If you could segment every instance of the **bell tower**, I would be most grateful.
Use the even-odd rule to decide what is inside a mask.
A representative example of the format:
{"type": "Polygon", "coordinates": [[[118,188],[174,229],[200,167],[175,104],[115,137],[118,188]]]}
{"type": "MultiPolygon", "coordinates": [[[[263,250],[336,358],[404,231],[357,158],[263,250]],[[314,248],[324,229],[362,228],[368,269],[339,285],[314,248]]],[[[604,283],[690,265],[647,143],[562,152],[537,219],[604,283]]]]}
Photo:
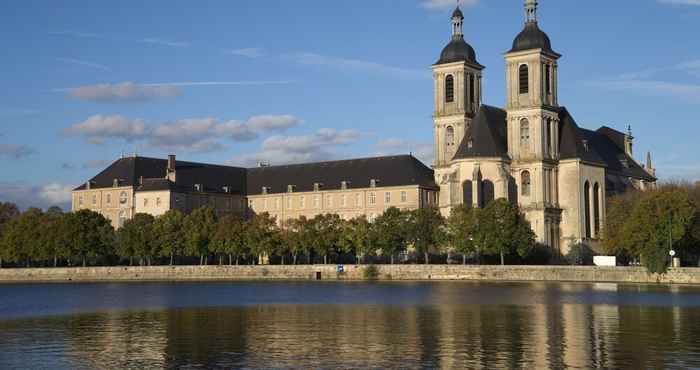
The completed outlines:
{"type": "Polygon", "coordinates": [[[481,71],[485,68],[477,62],[475,50],[465,41],[463,31],[464,15],[458,6],[451,16],[451,27],[452,31],[451,40],[443,50],[439,60],[432,66],[434,85],[434,141],[435,159],[433,167],[438,168],[448,166],[481,104],[481,71]]]}

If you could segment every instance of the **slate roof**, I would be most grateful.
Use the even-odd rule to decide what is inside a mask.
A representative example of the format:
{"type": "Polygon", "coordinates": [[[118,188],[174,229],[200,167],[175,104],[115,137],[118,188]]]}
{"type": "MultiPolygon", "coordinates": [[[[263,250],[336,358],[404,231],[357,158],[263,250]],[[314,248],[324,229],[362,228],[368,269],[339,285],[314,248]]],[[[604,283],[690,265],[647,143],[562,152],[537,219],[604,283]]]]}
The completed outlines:
{"type": "Polygon", "coordinates": [[[559,55],[552,48],[550,39],[546,33],[539,28],[537,22],[527,22],[524,28],[516,37],[513,42],[512,48],[508,53],[534,49],[541,49],[552,54],[559,55]]]}
{"type": "MultiPolygon", "coordinates": [[[[245,188],[246,169],[241,168],[181,161],[176,161],[176,184],[165,179],[167,164],[167,159],[140,157],[120,158],[90,180],[92,188],[108,188],[113,186],[114,179],[119,179],[119,186],[136,186],[139,191],[165,190],[194,191],[194,184],[202,184],[206,192],[218,192],[223,193],[225,185],[230,187],[232,193],[244,194],[245,188]],[[139,180],[142,176],[145,182],[139,186],[139,180]]],[[[86,189],[86,184],[83,184],[74,190],[82,190],[86,189]]]]}
{"type": "Polygon", "coordinates": [[[506,111],[499,108],[486,105],[482,105],[459,146],[453,159],[460,159],[486,157],[501,157],[505,158],[508,156],[506,111]],[[471,140],[471,148],[469,145],[471,140]]]}
{"type": "Polygon", "coordinates": [[[467,43],[462,36],[455,36],[442,51],[439,59],[434,65],[446,64],[456,62],[465,62],[481,69],[485,68],[477,62],[476,53],[473,47],[467,43]]]}
{"type": "Polygon", "coordinates": [[[322,190],[336,190],[341,189],[341,181],[349,181],[348,188],[369,188],[371,178],[378,180],[377,187],[385,187],[407,185],[417,185],[436,189],[439,187],[435,184],[433,171],[411,155],[400,155],[313,163],[279,166],[264,167],[248,169],[247,186],[249,195],[261,195],[263,186],[269,188],[268,193],[280,193],[287,192],[288,185],[296,185],[295,192],[304,192],[313,191],[315,182],[323,184],[322,190]]]}
{"type": "Polygon", "coordinates": [[[560,121],[559,128],[559,151],[560,159],[568,159],[577,158],[585,161],[602,165],[605,164],[603,160],[595,149],[595,146],[588,133],[590,131],[581,129],[576,123],[574,119],[565,107],[561,107],[559,111],[559,117],[560,121]]]}
{"type": "Polygon", "coordinates": [[[586,130],[589,134],[595,149],[603,159],[607,166],[608,172],[638,179],[642,179],[648,181],[654,181],[657,179],[650,174],[633,158],[626,154],[624,147],[624,133],[615,130],[605,126],[595,131],[586,130]]]}

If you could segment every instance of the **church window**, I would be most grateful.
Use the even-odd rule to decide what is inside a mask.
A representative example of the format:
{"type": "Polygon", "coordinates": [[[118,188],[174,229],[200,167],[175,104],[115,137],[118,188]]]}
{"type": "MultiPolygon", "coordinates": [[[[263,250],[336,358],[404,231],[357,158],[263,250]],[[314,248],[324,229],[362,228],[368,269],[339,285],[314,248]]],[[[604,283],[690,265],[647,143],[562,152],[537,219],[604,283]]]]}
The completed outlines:
{"type": "Polygon", "coordinates": [[[553,147],[551,138],[552,136],[552,121],[551,119],[547,119],[546,123],[545,136],[545,154],[551,157],[552,155],[552,147],[553,147]]]}
{"type": "Polygon", "coordinates": [[[483,208],[487,206],[495,200],[495,186],[493,182],[489,180],[484,180],[481,184],[481,191],[482,199],[480,199],[481,207],[483,208]]]}
{"type": "Polygon", "coordinates": [[[584,185],[584,201],[585,223],[585,237],[590,239],[591,235],[591,205],[590,188],[590,184],[587,180],[584,185]]]}
{"type": "Polygon", "coordinates": [[[527,146],[529,143],[530,138],[529,125],[529,121],[526,119],[522,119],[520,123],[520,134],[521,146],[527,146]]]}
{"type": "Polygon", "coordinates": [[[445,85],[445,91],[446,101],[447,103],[454,102],[454,78],[451,74],[446,76],[445,85]]]}
{"type": "Polygon", "coordinates": [[[470,74],[469,77],[469,92],[470,102],[473,103],[475,102],[475,79],[473,74],[470,74]]]}
{"type": "Polygon", "coordinates": [[[545,67],[545,90],[547,95],[551,94],[551,66],[546,64],[545,67]]]}
{"type": "Polygon", "coordinates": [[[594,236],[598,238],[600,231],[600,216],[601,218],[599,202],[600,198],[600,187],[598,183],[595,183],[593,189],[593,210],[594,210],[593,214],[594,224],[594,236]]]}
{"type": "Polygon", "coordinates": [[[528,94],[529,92],[529,69],[526,63],[519,66],[519,93],[522,94],[528,94]]]}
{"type": "Polygon", "coordinates": [[[521,174],[521,192],[523,196],[530,196],[531,192],[531,176],[529,171],[523,171],[521,174]]]}
{"type": "Polygon", "coordinates": [[[448,126],[446,130],[446,145],[448,146],[452,146],[455,144],[455,140],[454,129],[452,126],[448,126]]]}
{"type": "Polygon", "coordinates": [[[473,205],[474,200],[473,199],[473,194],[472,181],[468,180],[463,183],[463,204],[469,207],[473,205]]]}

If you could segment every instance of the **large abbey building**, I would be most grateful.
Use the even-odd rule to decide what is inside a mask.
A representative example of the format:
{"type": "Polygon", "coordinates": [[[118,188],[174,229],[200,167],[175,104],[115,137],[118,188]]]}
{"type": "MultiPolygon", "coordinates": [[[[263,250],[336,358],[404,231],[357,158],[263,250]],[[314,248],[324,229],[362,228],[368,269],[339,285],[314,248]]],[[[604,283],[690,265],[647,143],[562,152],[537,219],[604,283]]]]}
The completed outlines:
{"type": "Polygon", "coordinates": [[[466,204],[481,208],[496,198],[504,198],[520,206],[531,224],[540,242],[562,252],[572,243],[593,241],[598,237],[605,215],[606,197],[634,188],[642,190],[655,185],[655,174],[649,154],[644,167],[633,159],[633,136],[604,126],[594,131],[580,128],[569,111],[558,102],[558,61],[561,55],[554,51],[549,37],[537,25],[537,0],[525,0],[525,26],[505,55],[506,75],[506,103],[504,109],[483,105],[481,99],[483,66],[478,63],[475,50],[465,41],[463,33],[464,14],[457,7],[452,16],[452,38],[432,67],[434,83],[434,162],[431,169],[410,155],[255,168],[251,169],[176,161],[175,156],[164,159],[136,157],[122,158],[73,191],[72,210],[92,209],[103,213],[117,227],[136,213],[161,214],[173,208],[187,212],[204,205],[213,206],[218,212],[246,215],[267,212],[281,221],[302,216],[311,217],[318,214],[335,213],[347,218],[365,215],[371,220],[391,206],[407,209],[435,206],[446,216],[455,205],[466,204]]]}

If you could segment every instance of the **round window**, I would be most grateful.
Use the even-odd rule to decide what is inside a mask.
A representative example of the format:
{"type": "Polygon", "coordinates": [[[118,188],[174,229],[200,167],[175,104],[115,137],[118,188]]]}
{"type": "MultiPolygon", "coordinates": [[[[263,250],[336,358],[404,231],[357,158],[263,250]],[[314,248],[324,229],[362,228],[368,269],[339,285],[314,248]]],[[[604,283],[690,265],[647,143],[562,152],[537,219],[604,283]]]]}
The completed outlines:
{"type": "Polygon", "coordinates": [[[127,204],[128,199],[128,195],[127,192],[122,192],[121,191],[119,200],[120,204],[127,204]]]}

